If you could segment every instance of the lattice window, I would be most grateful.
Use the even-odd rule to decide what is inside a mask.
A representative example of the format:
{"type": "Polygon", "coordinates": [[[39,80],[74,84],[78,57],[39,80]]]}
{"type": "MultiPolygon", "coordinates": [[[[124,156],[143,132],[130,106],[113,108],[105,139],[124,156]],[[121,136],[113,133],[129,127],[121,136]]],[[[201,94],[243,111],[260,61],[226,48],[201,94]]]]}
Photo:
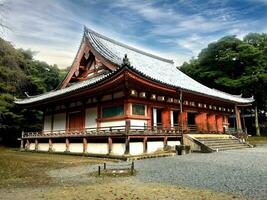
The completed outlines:
{"type": "Polygon", "coordinates": [[[118,105],[120,106],[107,107],[103,108],[102,111],[102,116],[103,118],[107,117],[111,117],[124,115],[124,106],[122,105],[118,105]]]}
{"type": "Polygon", "coordinates": [[[132,114],[135,115],[145,115],[145,105],[139,104],[132,104],[132,114]]]}

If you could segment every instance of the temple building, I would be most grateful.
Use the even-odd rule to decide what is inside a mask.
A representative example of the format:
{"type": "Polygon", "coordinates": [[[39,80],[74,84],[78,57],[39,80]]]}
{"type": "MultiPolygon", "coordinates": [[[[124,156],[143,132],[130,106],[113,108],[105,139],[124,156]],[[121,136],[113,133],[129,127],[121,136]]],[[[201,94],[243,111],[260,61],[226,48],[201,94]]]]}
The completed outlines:
{"type": "Polygon", "coordinates": [[[69,71],[57,89],[44,94],[14,101],[18,105],[30,109],[35,109],[43,111],[43,128],[38,132],[24,132],[22,136],[22,148],[29,150],[64,152],[110,155],[136,155],[152,153],[163,149],[167,146],[174,146],[182,143],[186,135],[217,134],[224,135],[234,128],[237,132],[242,130],[242,121],[240,117],[240,108],[251,105],[253,98],[244,98],[209,88],[199,83],[183,73],[175,66],[173,61],[143,51],[111,39],[85,27],[83,37],[77,54],[69,71]],[[229,127],[228,119],[233,113],[236,117],[235,127],[229,127]]]}

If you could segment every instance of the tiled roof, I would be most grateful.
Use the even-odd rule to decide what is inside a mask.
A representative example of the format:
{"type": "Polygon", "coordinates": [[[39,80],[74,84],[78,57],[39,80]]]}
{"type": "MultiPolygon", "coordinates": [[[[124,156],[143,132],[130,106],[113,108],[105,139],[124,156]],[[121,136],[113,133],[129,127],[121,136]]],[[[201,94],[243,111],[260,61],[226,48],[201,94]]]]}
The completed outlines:
{"type": "Polygon", "coordinates": [[[78,89],[81,89],[99,82],[112,74],[111,72],[110,74],[102,75],[92,78],[89,79],[85,81],[79,82],[70,86],[65,88],[52,91],[39,95],[30,97],[25,99],[20,100],[20,99],[15,101],[16,104],[24,105],[33,103],[41,101],[45,99],[48,99],[65,94],[72,92],[78,89]]]}
{"type": "MultiPolygon", "coordinates": [[[[131,68],[142,75],[155,81],[182,89],[188,91],[208,96],[238,103],[250,103],[254,101],[253,98],[243,98],[239,95],[233,95],[210,88],[201,84],[188,76],[182,72],[175,66],[173,61],[157,56],[151,54],[129,46],[111,39],[93,31],[85,27],[84,35],[97,52],[101,54],[105,58],[115,64],[121,66],[123,59],[126,53],[131,64],[131,68]]],[[[81,82],[75,84],[66,88],[53,91],[40,95],[21,100],[16,100],[15,103],[20,104],[28,104],[40,101],[46,99],[51,98],[80,89],[85,87],[96,83],[102,80],[106,77],[111,75],[115,72],[113,72],[106,75],[103,75],[81,82]]]]}
{"type": "Polygon", "coordinates": [[[189,91],[199,93],[205,95],[235,102],[240,103],[249,103],[253,102],[253,98],[243,98],[239,95],[233,95],[210,88],[196,81],[185,74],[178,69],[175,65],[173,61],[156,56],[137,49],[121,43],[106,37],[87,28],[85,28],[85,33],[89,41],[99,53],[107,59],[116,64],[121,65],[124,56],[126,53],[132,67],[141,74],[159,82],[183,89],[189,91]]]}

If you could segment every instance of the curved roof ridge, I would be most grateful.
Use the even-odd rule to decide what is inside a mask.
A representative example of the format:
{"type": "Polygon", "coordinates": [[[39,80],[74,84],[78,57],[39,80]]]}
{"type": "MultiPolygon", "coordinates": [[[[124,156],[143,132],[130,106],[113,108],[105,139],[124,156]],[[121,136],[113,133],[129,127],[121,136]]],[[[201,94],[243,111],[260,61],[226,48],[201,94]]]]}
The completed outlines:
{"type": "Polygon", "coordinates": [[[91,35],[91,38],[95,44],[98,49],[99,47],[99,49],[104,51],[101,51],[105,54],[107,55],[105,56],[111,56],[111,58],[117,61],[119,65],[121,62],[118,61],[121,61],[120,58],[111,51],[100,42],[99,42],[95,36],[93,35],[91,35]]]}
{"type": "Polygon", "coordinates": [[[115,44],[123,47],[136,52],[153,58],[156,59],[160,60],[164,62],[171,63],[169,64],[174,64],[174,61],[172,60],[161,57],[147,52],[141,50],[125,44],[117,41],[105,36],[98,33],[93,30],[88,28],[89,27],[84,26],[84,30],[87,34],[88,33],[94,34],[103,39],[113,43],[115,44]]]}
{"type": "Polygon", "coordinates": [[[212,90],[222,93],[233,96],[234,97],[244,99],[253,100],[254,99],[252,95],[252,97],[245,97],[247,98],[242,97],[242,94],[238,95],[231,94],[217,89],[213,88],[212,89],[212,90]]]}

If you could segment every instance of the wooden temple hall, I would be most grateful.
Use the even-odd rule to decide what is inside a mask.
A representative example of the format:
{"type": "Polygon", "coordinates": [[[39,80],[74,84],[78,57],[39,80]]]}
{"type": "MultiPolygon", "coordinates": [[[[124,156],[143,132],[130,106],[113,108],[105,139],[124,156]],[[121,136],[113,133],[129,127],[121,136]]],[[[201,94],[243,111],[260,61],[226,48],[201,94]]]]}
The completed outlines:
{"type": "Polygon", "coordinates": [[[83,37],[78,51],[70,70],[56,90],[36,96],[31,96],[25,99],[16,100],[15,103],[26,108],[39,110],[43,111],[43,128],[38,132],[23,132],[22,137],[22,148],[29,150],[79,153],[113,155],[137,155],[156,152],[168,146],[172,147],[183,143],[183,137],[188,134],[226,134],[230,128],[228,121],[229,115],[236,115],[236,130],[241,132],[242,126],[240,115],[240,109],[251,104],[253,98],[244,98],[206,87],[184,74],[175,66],[173,61],[143,51],[111,39],[85,27],[83,37]]]}

